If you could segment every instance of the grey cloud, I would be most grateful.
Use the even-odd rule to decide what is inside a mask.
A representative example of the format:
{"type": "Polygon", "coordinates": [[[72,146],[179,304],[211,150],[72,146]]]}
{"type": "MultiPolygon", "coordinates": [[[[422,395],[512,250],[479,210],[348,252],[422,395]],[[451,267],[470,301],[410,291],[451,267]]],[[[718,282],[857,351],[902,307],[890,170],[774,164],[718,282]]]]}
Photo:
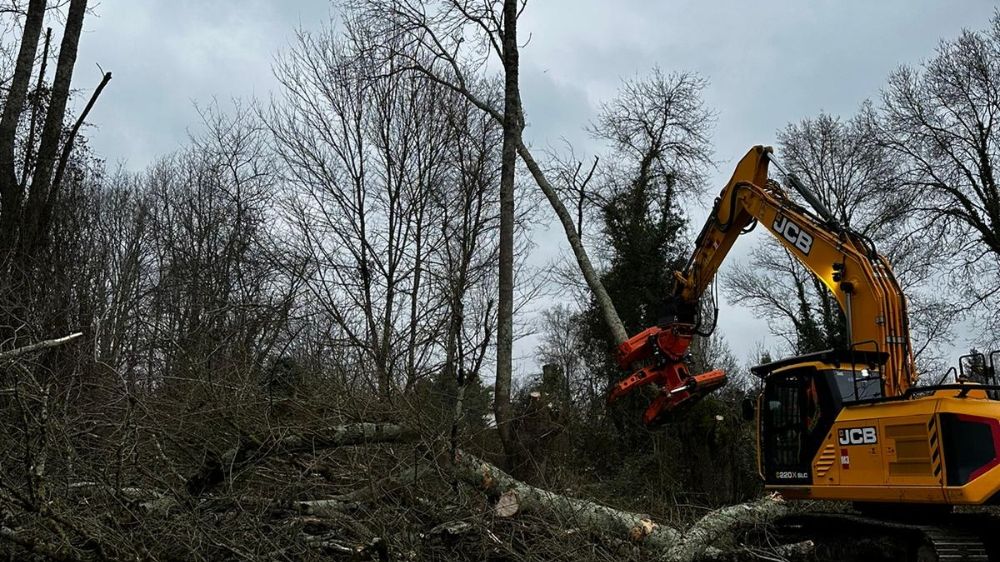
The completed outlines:
{"type": "MultiPolygon", "coordinates": [[[[719,115],[714,141],[720,165],[707,192],[717,192],[749,145],[772,142],[777,128],[821,111],[850,115],[864,99],[877,97],[887,74],[900,63],[914,64],[931,55],[940,38],[956,36],[962,27],[985,27],[995,5],[987,1],[940,2],[916,0],[781,2],[606,0],[534,0],[529,3],[521,29],[524,97],[530,126],[526,133],[535,146],[558,145],[562,136],[587,148],[589,141],[582,129],[600,101],[614,94],[620,79],[657,65],[666,71],[697,71],[712,82],[705,97],[719,115]]],[[[270,69],[275,53],[293,40],[295,28],[318,29],[326,25],[334,9],[326,0],[224,0],[103,0],[86,24],[75,85],[88,93],[99,80],[95,62],[116,74],[90,119],[99,128],[89,131],[93,148],[112,162],[123,158],[135,169],[182,145],[199,118],[191,102],[267,95],[275,85],[270,69]]],[[[765,325],[744,309],[724,307],[721,328],[739,357],[746,357],[760,340],[776,346],[765,325]]],[[[539,232],[539,258],[555,256],[564,245],[558,226],[539,232]]],[[[737,259],[757,240],[747,240],[736,247],[737,259]]]]}

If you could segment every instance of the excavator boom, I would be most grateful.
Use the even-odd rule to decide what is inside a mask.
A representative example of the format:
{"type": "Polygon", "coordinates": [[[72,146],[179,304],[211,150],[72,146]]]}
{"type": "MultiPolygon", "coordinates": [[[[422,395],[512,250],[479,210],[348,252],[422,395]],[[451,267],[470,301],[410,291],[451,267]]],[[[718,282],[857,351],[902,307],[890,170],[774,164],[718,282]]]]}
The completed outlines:
{"type": "Polygon", "coordinates": [[[695,249],[684,271],[679,272],[675,294],[681,302],[697,302],[715,275],[737,238],[755,222],[768,230],[779,243],[829,289],[845,313],[847,324],[847,348],[890,353],[885,369],[885,396],[898,396],[905,392],[916,378],[909,333],[904,295],[887,261],[877,253],[872,243],[848,227],[837,224],[821,204],[793,175],[788,177],[808,199],[812,199],[828,216],[822,219],[791,200],[777,183],[767,180],[768,165],[773,159],[770,147],[756,146],[739,162],[732,177],[720,194],[713,211],[696,241],[695,249]]]}
{"type": "Polygon", "coordinates": [[[725,375],[718,372],[691,376],[683,364],[683,357],[692,338],[698,332],[697,311],[701,299],[738,237],[757,224],[763,225],[800,263],[808,269],[830,290],[844,311],[847,324],[847,349],[889,353],[883,374],[885,396],[897,396],[904,393],[916,378],[907,323],[905,298],[888,263],[863,236],[838,223],[822,202],[792,175],[785,174],[789,181],[821,217],[793,201],[778,183],[768,179],[769,164],[774,161],[770,147],[754,146],[738,164],[732,177],[720,193],[706,222],[695,242],[695,248],[684,269],[675,273],[674,315],[655,327],[649,328],[619,346],[618,360],[623,369],[630,369],[642,360],[648,363],[613,388],[610,400],[616,399],[639,386],[656,382],[661,388],[661,394],[646,413],[644,419],[650,426],[669,419],[667,415],[725,384],[725,375]]]}

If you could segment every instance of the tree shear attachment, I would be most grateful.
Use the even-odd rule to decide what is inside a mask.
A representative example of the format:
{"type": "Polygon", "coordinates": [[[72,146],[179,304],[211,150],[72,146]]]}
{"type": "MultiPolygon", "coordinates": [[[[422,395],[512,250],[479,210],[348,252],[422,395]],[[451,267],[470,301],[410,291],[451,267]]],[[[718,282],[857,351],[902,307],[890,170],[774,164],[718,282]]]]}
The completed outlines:
{"type": "Polygon", "coordinates": [[[685,357],[695,331],[694,325],[682,323],[672,323],[665,326],[648,328],[619,346],[616,360],[623,369],[630,370],[640,365],[639,369],[615,385],[608,398],[609,404],[640,387],[655,383],[660,388],[659,393],[643,414],[643,423],[649,427],[656,427],[670,420],[672,415],[691,405],[704,396],[725,384],[726,376],[722,369],[691,376],[685,363],[685,357]]]}

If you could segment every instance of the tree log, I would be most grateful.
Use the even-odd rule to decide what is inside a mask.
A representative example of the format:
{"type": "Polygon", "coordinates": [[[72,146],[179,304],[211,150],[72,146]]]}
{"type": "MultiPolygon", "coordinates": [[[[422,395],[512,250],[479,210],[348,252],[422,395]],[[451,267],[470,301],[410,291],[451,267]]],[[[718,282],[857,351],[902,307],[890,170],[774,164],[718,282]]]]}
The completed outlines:
{"type": "Polygon", "coordinates": [[[82,336],[82,332],[78,332],[61,338],[46,340],[4,352],[0,352],[0,361],[8,361],[35,351],[59,346],[69,342],[82,336]]]}
{"type": "Polygon", "coordinates": [[[728,506],[707,514],[680,536],[676,542],[662,559],[679,562],[691,562],[704,556],[708,548],[714,546],[721,540],[732,538],[735,530],[757,525],[765,525],[786,514],[787,506],[778,494],[773,494],[752,502],[728,506]]]}
{"type": "MultiPolygon", "coordinates": [[[[616,509],[586,500],[567,497],[520,482],[495,466],[459,450],[454,457],[454,469],[459,479],[495,498],[494,513],[499,517],[512,517],[520,513],[547,512],[557,514],[561,519],[611,537],[642,545],[661,560],[690,562],[706,557],[720,557],[728,552],[725,546],[718,548],[721,543],[730,542],[737,531],[746,527],[768,524],[786,513],[786,504],[776,493],[752,502],[725,507],[707,514],[685,532],[654,522],[650,516],[616,509]]],[[[796,546],[781,546],[798,551],[813,548],[803,543],[796,546]]]]}
{"type": "Polygon", "coordinates": [[[222,455],[209,457],[198,471],[188,478],[186,485],[189,493],[194,496],[200,495],[209,491],[226,480],[229,475],[271,456],[313,452],[324,449],[353,445],[404,441],[413,438],[416,434],[407,428],[396,424],[384,423],[357,423],[331,427],[306,434],[299,434],[280,437],[269,436],[265,438],[243,437],[237,446],[226,451],[222,455]]]}
{"type": "Polygon", "coordinates": [[[455,474],[459,479],[493,497],[505,497],[499,516],[511,517],[517,514],[544,511],[553,512],[576,525],[590,528],[596,531],[647,545],[652,549],[666,551],[679,535],[677,530],[654,523],[649,516],[620,510],[585,500],[567,497],[520,482],[495,466],[462,451],[457,451],[454,461],[455,474]]]}

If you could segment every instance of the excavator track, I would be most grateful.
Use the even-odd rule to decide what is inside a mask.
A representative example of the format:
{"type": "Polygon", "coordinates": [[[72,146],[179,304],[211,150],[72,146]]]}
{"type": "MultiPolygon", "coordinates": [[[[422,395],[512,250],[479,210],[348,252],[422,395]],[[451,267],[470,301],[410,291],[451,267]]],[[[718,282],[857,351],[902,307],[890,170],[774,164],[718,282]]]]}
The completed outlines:
{"type": "Polygon", "coordinates": [[[986,562],[990,560],[985,543],[977,534],[960,529],[925,525],[919,527],[923,534],[930,543],[937,560],[942,562],[965,561],[986,562]]]}
{"type": "Polygon", "coordinates": [[[1000,537],[993,536],[1000,527],[1000,519],[986,513],[944,515],[928,519],[900,520],[837,512],[812,512],[792,515],[779,522],[779,531],[797,539],[811,539],[817,544],[817,557],[821,560],[912,560],[918,562],[947,562],[964,561],[975,562],[1000,561],[1000,537]]]}

